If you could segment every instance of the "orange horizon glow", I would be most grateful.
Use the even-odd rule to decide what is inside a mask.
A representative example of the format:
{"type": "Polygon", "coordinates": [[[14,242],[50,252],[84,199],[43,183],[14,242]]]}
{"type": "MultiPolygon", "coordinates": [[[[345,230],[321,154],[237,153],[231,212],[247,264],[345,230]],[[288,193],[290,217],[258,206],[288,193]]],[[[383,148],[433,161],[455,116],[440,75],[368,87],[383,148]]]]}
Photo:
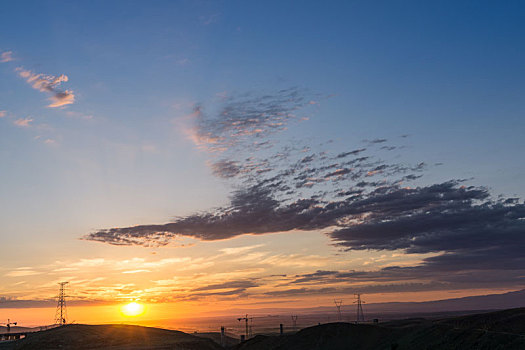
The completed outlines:
{"type": "MultiPolygon", "coordinates": [[[[292,309],[297,313],[303,312],[307,314],[309,308],[318,307],[331,307],[333,302],[333,295],[306,297],[300,300],[289,299],[268,301],[263,304],[251,299],[241,300],[215,301],[150,303],[134,301],[125,304],[119,303],[88,306],[68,306],[68,323],[99,324],[135,324],[176,329],[184,326],[185,320],[192,319],[216,317],[235,317],[245,313],[265,315],[270,312],[285,313],[282,309],[292,309]]],[[[388,302],[420,302],[508,292],[511,290],[458,290],[434,292],[388,293],[364,294],[363,298],[368,304],[388,302]]],[[[32,327],[52,324],[55,311],[54,307],[46,308],[16,308],[0,309],[0,313],[5,317],[17,321],[20,327],[32,327]]],[[[349,310],[353,307],[353,295],[339,295],[338,297],[343,300],[343,308],[349,310]]],[[[366,314],[366,303],[364,307],[366,314]]]]}

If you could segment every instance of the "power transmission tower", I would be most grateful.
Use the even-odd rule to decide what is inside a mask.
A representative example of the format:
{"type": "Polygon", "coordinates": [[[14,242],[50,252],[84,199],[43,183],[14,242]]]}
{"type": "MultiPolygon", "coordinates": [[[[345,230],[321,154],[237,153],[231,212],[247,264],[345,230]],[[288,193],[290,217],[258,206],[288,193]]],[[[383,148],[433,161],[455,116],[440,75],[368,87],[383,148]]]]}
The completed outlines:
{"type": "Polygon", "coordinates": [[[365,321],[364,315],[362,307],[362,303],[366,303],[365,302],[361,300],[361,294],[355,294],[356,299],[357,300],[353,302],[357,304],[357,312],[356,323],[362,322],[366,322],[365,321]]]}
{"type": "Polygon", "coordinates": [[[334,299],[334,302],[336,306],[338,314],[338,321],[342,321],[341,308],[343,301],[344,300],[338,300],[334,299]]]}
{"type": "Polygon", "coordinates": [[[297,320],[298,316],[296,315],[292,315],[291,318],[292,318],[293,328],[294,331],[297,331],[297,320]]]}
{"type": "Polygon", "coordinates": [[[65,291],[66,285],[70,282],[61,282],[59,283],[58,283],[60,287],[59,292],[57,299],[58,299],[57,307],[55,315],[55,324],[60,325],[65,325],[67,321],[66,299],[66,295],[65,291]]]}

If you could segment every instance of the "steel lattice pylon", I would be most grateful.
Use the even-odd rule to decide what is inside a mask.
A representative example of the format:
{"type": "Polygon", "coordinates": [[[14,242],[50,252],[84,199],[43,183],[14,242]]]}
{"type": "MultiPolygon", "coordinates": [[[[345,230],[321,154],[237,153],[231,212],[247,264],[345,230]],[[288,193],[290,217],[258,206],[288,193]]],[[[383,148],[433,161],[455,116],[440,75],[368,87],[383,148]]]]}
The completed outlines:
{"type": "Polygon", "coordinates": [[[356,300],[357,301],[353,302],[357,304],[357,312],[356,323],[363,322],[365,322],[364,313],[363,314],[362,303],[364,303],[365,302],[361,300],[361,294],[355,294],[356,300]]]}
{"type": "Polygon", "coordinates": [[[54,323],[58,325],[65,325],[67,322],[66,298],[66,292],[65,294],[66,285],[70,282],[62,282],[58,283],[60,287],[59,292],[57,299],[58,301],[56,310],[54,323]]]}
{"type": "Polygon", "coordinates": [[[338,314],[338,321],[341,322],[342,320],[341,308],[343,301],[344,300],[338,300],[334,299],[334,302],[336,306],[338,314]]]}

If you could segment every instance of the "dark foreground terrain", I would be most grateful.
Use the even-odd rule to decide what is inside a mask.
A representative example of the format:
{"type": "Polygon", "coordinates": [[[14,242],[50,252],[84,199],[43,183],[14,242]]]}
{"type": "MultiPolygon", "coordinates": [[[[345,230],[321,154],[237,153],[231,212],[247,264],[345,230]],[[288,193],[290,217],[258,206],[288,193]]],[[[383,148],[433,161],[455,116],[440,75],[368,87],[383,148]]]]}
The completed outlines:
{"type": "Polygon", "coordinates": [[[195,336],[177,331],[130,325],[86,325],[74,324],[28,334],[26,338],[10,342],[0,343],[0,349],[34,349],[49,350],[53,349],[72,350],[102,349],[115,350],[143,350],[147,349],[158,350],[176,349],[193,350],[210,350],[223,349],[218,344],[209,339],[195,336]]]}
{"type": "MultiPolygon", "coordinates": [[[[525,349],[525,307],[488,313],[434,320],[418,319],[400,320],[377,324],[330,323],[306,328],[294,334],[276,335],[259,335],[243,343],[229,346],[229,350],[335,350],[368,349],[388,350],[393,349],[477,349],[498,350],[525,349]]],[[[27,335],[25,339],[0,344],[0,349],[73,349],[77,350],[92,349],[127,350],[151,349],[155,350],[166,349],[195,350],[224,349],[207,337],[219,340],[218,334],[210,334],[200,337],[181,332],[147,327],[120,325],[69,325],[27,335]]]]}
{"type": "Polygon", "coordinates": [[[306,328],[295,334],[280,336],[257,336],[232,348],[236,350],[319,350],[323,349],[338,350],[353,349],[358,350],[363,349],[401,349],[485,349],[489,350],[504,349],[525,349],[525,308],[520,308],[489,313],[442,319],[438,320],[414,319],[393,321],[377,325],[367,324],[332,323],[306,328]]]}

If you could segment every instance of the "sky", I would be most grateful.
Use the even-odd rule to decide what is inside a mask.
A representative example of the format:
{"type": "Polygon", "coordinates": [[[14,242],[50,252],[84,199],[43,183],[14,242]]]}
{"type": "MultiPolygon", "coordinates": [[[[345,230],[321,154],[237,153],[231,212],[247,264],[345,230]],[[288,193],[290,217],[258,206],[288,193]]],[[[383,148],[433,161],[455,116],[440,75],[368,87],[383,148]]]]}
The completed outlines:
{"type": "Polygon", "coordinates": [[[148,306],[142,318],[175,318],[226,313],[230,310],[331,305],[335,297],[350,302],[357,292],[368,302],[433,300],[524,289],[525,209],[525,162],[524,41],[523,1],[465,1],[264,1],[20,1],[3,4],[0,14],[0,210],[1,257],[0,314],[30,325],[52,323],[59,281],[68,281],[68,312],[77,322],[134,321],[118,312],[119,306],[134,299],[148,306]]]}

